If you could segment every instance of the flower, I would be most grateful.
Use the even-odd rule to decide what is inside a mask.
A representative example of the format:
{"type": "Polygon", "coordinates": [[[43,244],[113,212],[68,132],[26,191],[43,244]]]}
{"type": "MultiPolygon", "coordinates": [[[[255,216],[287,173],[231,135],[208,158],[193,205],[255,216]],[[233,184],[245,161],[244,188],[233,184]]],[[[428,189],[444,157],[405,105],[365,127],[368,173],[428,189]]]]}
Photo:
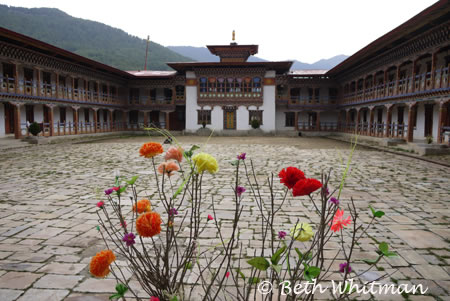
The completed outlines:
{"type": "Polygon", "coordinates": [[[310,178],[312,179],[304,179],[297,182],[293,188],[292,192],[294,197],[297,196],[301,196],[308,195],[315,191],[321,187],[322,187],[322,183],[320,181],[310,178]]]}
{"type": "Polygon", "coordinates": [[[122,227],[125,228],[127,227],[127,225],[126,221],[123,221],[121,224],[122,227]]]}
{"type": "Polygon", "coordinates": [[[132,233],[131,232],[126,234],[125,234],[122,240],[125,242],[128,247],[133,246],[131,245],[135,244],[135,240],[136,236],[132,233]]]}
{"type": "Polygon", "coordinates": [[[207,216],[208,221],[213,220],[212,214],[211,216],[209,213],[208,218],[207,216]]]}
{"type": "Polygon", "coordinates": [[[284,239],[287,234],[285,231],[279,231],[278,234],[278,238],[280,239],[284,239]]]}
{"type": "Polygon", "coordinates": [[[311,226],[307,223],[300,223],[295,226],[295,227],[291,228],[291,236],[295,239],[299,241],[307,241],[311,239],[314,234],[311,226]]]}
{"type": "Polygon", "coordinates": [[[96,205],[97,207],[103,209],[103,206],[106,204],[102,201],[99,201],[96,205]]]}
{"type": "Polygon", "coordinates": [[[120,186],[116,187],[113,187],[112,190],[117,192],[118,191],[120,190],[120,186]]]}
{"type": "Polygon", "coordinates": [[[114,254],[111,250],[103,250],[98,253],[91,259],[90,266],[90,272],[93,276],[97,277],[102,278],[108,275],[110,271],[109,267],[112,262],[115,261],[116,258],[114,254]]]}
{"type": "Polygon", "coordinates": [[[110,189],[107,189],[103,192],[105,192],[105,195],[109,195],[114,191],[113,188],[108,188],[110,189]]]}
{"type": "Polygon", "coordinates": [[[159,154],[163,153],[163,148],[161,144],[159,143],[154,142],[150,142],[142,145],[139,151],[140,152],[140,156],[144,156],[146,158],[151,158],[159,154]]]}
{"type": "Polygon", "coordinates": [[[143,199],[138,201],[137,202],[134,206],[133,204],[133,211],[138,213],[140,214],[146,212],[150,212],[151,210],[151,204],[149,200],[147,199],[143,199]]]}
{"type": "Polygon", "coordinates": [[[336,232],[342,230],[344,226],[348,226],[351,222],[351,217],[349,216],[345,219],[343,219],[344,210],[338,209],[336,212],[332,222],[331,229],[332,231],[336,232]]]}
{"type": "Polygon", "coordinates": [[[196,165],[197,171],[200,173],[205,171],[205,170],[212,174],[215,174],[219,169],[217,161],[214,157],[206,153],[201,152],[193,156],[192,159],[196,165]]]}
{"type": "Polygon", "coordinates": [[[169,215],[172,215],[170,216],[174,215],[178,215],[178,212],[176,208],[171,208],[169,211],[169,215]]]}
{"type": "Polygon", "coordinates": [[[225,277],[228,278],[229,278],[230,274],[229,270],[228,273],[227,271],[225,277]]]}
{"type": "Polygon", "coordinates": [[[183,150],[181,147],[177,147],[171,146],[167,151],[165,155],[165,160],[167,161],[172,159],[177,161],[180,162],[182,161],[183,157],[183,150]]]}
{"type": "Polygon", "coordinates": [[[343,263],[339,264],[339,270],[341,273],[345,273],[346,270],[348,274],[349,273],[352,271],[352,270],[350,266],[346,261],[345,263],[343,263]]]}
{"type": "Polygon", "coordinates": [[[339,204],[339,200],[334,197],[331,197],[329,200],[329,202],[334,203],[337,207],[339,204]]]}
{"type": "Polygon", "coordinates": [[[159,301],[161,300],[157,297],[151,296],[149,301],[159,301]]]}
{"type": "Polygon", "coordinates": [[[242,153],[239,155],[237,155],[237,159],[240,160],[245,160],[246,158],[246,153],[242,153]]]}
{"type": "Polygon", "coordinates": [[[242,196],[240,195],[246,191],[246,190],[245,188],[241,186],[237,186],[236,190],[236,194],[239,196],[242,196]]]}
{"type": "Polygon", "coordinates": [[[173,173],[174,172],[179,170],[180,169],[178,165],[174,162],[162,162],[158,167],[158,172],[161,174],[165,173],[170,177],[173,173]]]}
{"type": "Polygon", "coordinates": [[[281,170],[278,175],[280,179],[280,183],[283,183],[288,189],[292,189],[296,183],[300,180],[305,179],[304,173],[302,171],[295,167],[288,167],[286,168],[281,170]]]}
{"type": "Polygon", "coordinates": [[[156,212],[146,212],[138,217],[136,221],[136,229],[139,235],[143,237],[152,237],[160,233],[161,231],[161,220],[160,215],[156,212]]]}

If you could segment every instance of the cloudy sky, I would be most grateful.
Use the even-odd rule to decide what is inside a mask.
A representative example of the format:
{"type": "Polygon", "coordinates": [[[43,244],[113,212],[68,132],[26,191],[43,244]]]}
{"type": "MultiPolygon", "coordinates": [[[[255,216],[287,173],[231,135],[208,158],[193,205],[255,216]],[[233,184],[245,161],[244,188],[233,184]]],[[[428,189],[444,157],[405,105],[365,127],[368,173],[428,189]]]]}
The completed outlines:
{"type": "Polygon", "coordinates": [[[259,57],[270,60],[281,60],[296,59],[303,62],[312,63],[320,59],[342,54],[351,55],[369,43],[412,17],[437,1],[435,0],[379,0],[375,1],[363,0],[283,0],[273,1],[261,0],[257,1],[231,0],[220,1],[210,0],[166,0],[118,1],[82,0],[72,1],[50,0],[0,0],[0,4],[28,7],[53,7],[58,8],[75,17],[97,21],[122,29],[132,35],[145,38],[149,35],[152,40],[165,46],[202,46],[216,44],[229,44],[232,30],[236,30],[236,41],[240,44],[259,44],[259,57]]]}

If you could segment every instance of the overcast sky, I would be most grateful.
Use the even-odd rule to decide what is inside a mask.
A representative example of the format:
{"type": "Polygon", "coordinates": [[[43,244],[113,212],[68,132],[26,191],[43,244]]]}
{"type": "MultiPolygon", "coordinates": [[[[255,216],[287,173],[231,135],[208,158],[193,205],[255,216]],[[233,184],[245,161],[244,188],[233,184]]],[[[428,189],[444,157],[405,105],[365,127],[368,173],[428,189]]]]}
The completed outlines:
{"type": "Polygon", "coordinates": [[[145,38],[149,35],[151,40],[165,46],[201,46],[217,44],[228,44],[231,40],[232,29],[236,30],[236,43],[241,44],[259,44],[259,52],[257,56],[270,60],[285,60],[296,59],[303,62],[312,63],[320,59],[342,54],[351,55],[377,38],[391,30],[433,4],[437,0],[379,0],[375,1],[365,0],[261,0],[257,1],[233,0],[216,1],[212,0],[166,0],[118,1],[82,0],[72,1],[50,0],[0,0],[0,3],[12,6],[35,7],[53,7],[58,8],[75,17],[97,21],[122,29],[132,35],[145,38]]]}

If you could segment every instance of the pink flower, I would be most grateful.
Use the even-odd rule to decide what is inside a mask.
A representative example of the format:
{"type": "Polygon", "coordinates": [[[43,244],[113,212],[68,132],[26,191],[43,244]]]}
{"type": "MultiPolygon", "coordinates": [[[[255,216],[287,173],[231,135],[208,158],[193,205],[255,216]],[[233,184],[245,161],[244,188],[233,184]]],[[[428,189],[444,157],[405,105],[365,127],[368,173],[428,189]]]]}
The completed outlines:
{"type": "Polygon", "coordinates": [[[287,234],[285,231],[279,231],[278,235],[279,239],[284,239],[287,234]]]}
{"type": "Polygon", "coordinates": [[[246,190],[245,188],[241,186],[237,186],[236,190],[236,194],[239,196],[241,196],[246,190]]]}
{"type": "Polygon", "coordinates": [[[345,273],[346,269],[348,274],[349,273],[352,271],[352,270],[350,266],[346,261],[345,263],[343,263],[339,264],[339,269],[341,273],[345,273]]]}
{"type": "Polygon", "coordinates": [[[159,301],[161,300],[157,297],[151,296],[150,299],[150,301],[159,301]]]}
{"type": "Polygon", "coordinates": [[[351,222],[351,217],[349,216],[345,219],[343,219],[344,210],[338,209],[336,212],[332,222],[331,229],[332,231],[336,232],[342,230],[344,226],[348,226],[351,222]]]}
{"type": "Polygon", "coordinates": [[[112,190],[117,191],[121,190],[120,189],[120,187],[113,187],[112,190]]]}
{"type": "Polygon", "coordinates": [[[208,218],[207,216],[208,221],[213,220],[212,214],[211,216],[209,213],[208,218]]]}
{"type": "Polygon", "coordinates": [[[161,174],[165,173],[166,175],[170,177],[175,172],[179,170],[179,167],[175,162],[171,161],[169,162],[162,162],[158,167],[158,172],[161,174]]]}
{"type": "Polygon", "coordinates": [[[239,155],[237,155],[237,159],[240,160],[245,160],[246,158],[246,153],[242,153],[239,155]]]}
{"type": "Polygon", "coordinates": [[[226,272],[226,276],[225,274],[226,278],[229,278],[230,274],[230,272],[226,272]]]}
{"type": "Polygon", "coordinates": [[[108,189],[104,191],[106,195],[110,195],[114,190],[111,188],[108,189]]]}
{"type": "Polygon", "coordinates": [[[96,205],[97,207],[103,209],[103,206],[106,204],[102,201],[99,201],[96,205]]]}
{"type": "Polygon", "coordinates": [[[177,161],[180,162],[182,161],[183,157],[183,149],[179,147],[177,147],[171,146],[167,151],[165,155],[165,160],[167,161],[172,159],[177,161]]]}

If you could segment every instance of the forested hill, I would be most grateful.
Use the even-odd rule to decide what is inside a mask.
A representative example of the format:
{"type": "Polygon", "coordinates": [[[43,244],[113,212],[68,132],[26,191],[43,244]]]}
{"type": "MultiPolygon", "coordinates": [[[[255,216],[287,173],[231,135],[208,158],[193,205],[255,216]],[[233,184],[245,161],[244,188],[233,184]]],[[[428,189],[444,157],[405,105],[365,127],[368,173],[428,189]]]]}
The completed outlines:
{"type": "MultiPolygon", "coordinates": [[[[5,5],[0,5],[0,26],[34,38],[86,57],[123,70],[142,70],[144,65],[146,44],[146,40],[130,35],[124,31],[101,23],[73,17],[60,10],[52,8],[33,8],[9,7],[5,5]]],[[[170,70],[165,62],[183,62],[192,60],[154,42],[150,42],[149,53],[149,69],[156,70],[170,70]]]]}

